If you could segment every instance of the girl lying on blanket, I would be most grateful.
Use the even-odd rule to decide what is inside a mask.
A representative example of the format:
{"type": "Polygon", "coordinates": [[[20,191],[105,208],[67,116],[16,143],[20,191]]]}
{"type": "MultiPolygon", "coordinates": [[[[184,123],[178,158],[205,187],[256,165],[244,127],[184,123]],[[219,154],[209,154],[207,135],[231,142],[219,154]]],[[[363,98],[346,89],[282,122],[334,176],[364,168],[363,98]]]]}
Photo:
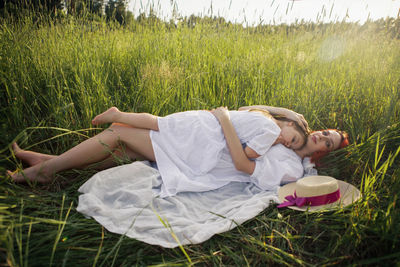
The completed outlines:
{"type": "Polygon", "coordinates": [[[156,162],[163,181],[162,196],[170,196],[183,191],[207,191],[221,187],[232,181],[251,182],[266,190],[273,189],[282,182],[288,182],[300,178],[303,174],[301,159],[318,151],[327,152],[342,147],[348,143],[346,135],[336,130],[319,131],[311,134],[307,139],[307,144],[304,148],[305,136],[295,122],[278,120],[259,112],[246,111],[247,107],[239,111],[229,111],[223,107],[210,112],[206,111],[192,111],[177,113],[164,117],[158,117],[144,113],[124,113],[112,108],[96,117],[93,121],[95,125],[103,123],[114,122],[108,129],[58,156],[42,154],[30,151],[21,150],[14,144],[15,153],[17,157],[34,165],[21,173],[9,174],[14,181],[22,182],[27,179],[40,182],[50,182],[58,171],[74,168],[83,168],[93,163],[102,162],[100,168],[110,167],[115,164],[108,151],[121,151],[123,145],[126,154],[133,159],[140,157],[156,162]]]}

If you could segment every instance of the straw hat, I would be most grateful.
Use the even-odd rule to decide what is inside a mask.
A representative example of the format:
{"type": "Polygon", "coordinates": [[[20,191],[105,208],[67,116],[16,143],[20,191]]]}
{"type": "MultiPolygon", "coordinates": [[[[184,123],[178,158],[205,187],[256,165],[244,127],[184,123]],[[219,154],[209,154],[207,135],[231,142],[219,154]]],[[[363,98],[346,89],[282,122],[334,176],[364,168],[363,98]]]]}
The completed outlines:
{"type": "Polygon", "coordinates": [[[352,185],[343,181],[327,176],[310,176],[298,180],[297,182],[289,183],[279,188],[278,195],[281,204],[277,207],[287,207],[295,210],[304,211],[317,211],[347,206],[358,200],[360,197],[360,191],[352,185]]]}

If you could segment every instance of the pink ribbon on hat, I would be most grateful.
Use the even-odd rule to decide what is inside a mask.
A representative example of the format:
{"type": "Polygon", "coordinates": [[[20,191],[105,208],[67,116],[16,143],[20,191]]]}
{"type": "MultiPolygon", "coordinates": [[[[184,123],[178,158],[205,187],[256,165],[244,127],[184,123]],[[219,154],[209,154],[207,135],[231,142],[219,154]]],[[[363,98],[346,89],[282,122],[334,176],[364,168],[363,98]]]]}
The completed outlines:
{"type": "Polygon", "coordinates": [[[294,195],[289,195],[284,198],[288,201],[286,201],[277,206],[280,208],[290,206],[294,206],[301,207],[305,205],[312,206],[317,206],[332,203],[340,199],[340,190],[338,189],[337,191],[328,194],[311,197],[297,197],[296,192],[294,192],[294,195]]]}

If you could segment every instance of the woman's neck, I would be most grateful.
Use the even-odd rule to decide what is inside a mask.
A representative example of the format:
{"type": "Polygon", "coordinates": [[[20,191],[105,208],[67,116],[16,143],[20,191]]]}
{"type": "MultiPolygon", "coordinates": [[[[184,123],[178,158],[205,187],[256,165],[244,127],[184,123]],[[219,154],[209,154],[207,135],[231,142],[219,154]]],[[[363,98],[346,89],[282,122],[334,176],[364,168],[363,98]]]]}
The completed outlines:
{"type": "Polygon", "coordinates": [[[312,152],[311,154],[306,148],[308,147],[305,147],[299,150],[294,150],[294,151],[297,155],[303,159],[304,157],[311,156],[312,152]]]}

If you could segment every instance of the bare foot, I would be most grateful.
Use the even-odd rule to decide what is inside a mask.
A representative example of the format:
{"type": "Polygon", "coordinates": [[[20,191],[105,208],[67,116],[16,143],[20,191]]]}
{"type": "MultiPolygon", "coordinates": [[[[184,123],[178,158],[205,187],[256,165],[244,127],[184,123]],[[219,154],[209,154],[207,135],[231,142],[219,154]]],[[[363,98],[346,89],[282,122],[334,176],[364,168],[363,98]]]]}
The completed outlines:
{"type": "Polygon", "coordinates": [[[27,180],[32,181],[36,181],[40,183],[50,183],[53,177],[48,173],[47,173],[45,168],[42,164],[38,164],[34,166],[26,169],[25,169],[18,173],[7,170],[7,173],[11,178],[14,182],[26,182],[27,180]]]}
{"type": "Polygon", "coordinates": [[[25,162],[30,166],[33,166],[41,163],[54,157],[56,157],[54,155],[50,155],[31,151],[27,151],[20,148],[17,143],[12,143],[12,148],[16,157],[21,160],[25,162]]]}
{"type": "Polygon", "coordinates": [[[98,115],[92,120],[92,124],[94,125],[98,125],[100,124],[116,122],[116,118],[120,112],[118,108],[114,107],[111,107],[106,111],[98,115]]]}

